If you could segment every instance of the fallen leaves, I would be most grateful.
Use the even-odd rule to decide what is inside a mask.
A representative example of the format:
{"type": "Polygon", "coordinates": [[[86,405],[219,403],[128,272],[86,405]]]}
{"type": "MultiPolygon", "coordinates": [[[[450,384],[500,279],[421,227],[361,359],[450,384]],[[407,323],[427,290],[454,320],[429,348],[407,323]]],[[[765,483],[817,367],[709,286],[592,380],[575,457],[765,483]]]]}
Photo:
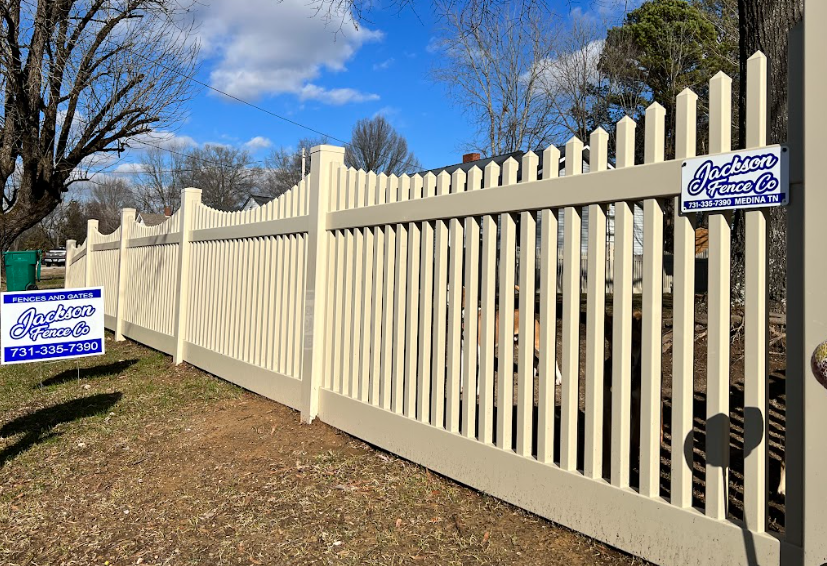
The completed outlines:
{"type": "MultiPolygon", "coordinates": [[[[105,558],[113,565],[209,563],[214,564],[292,564],[309,563],[362,564],[435,563],[444,564],[548,564],[549,546],[576,553],[570,534],[548,542],[556,527],[536,518],[530,521],[501,502],[458,485],[421,466],[375,449],[319,422],[304,428],[290,409],[245,392],[239,404],[230,386],[192,368],[170,371],[168,358],[128,342],[113,344],[111,352],[127,351],[143,360],[121,375],[98,378],[89,388],[100,390],[121,387],[125,397],[112,416],[106,412],[82,422],[65,423],[54,442],[33,447],[27,460],[10,459],[0,475],[0,547],[13,548],[2,561],[32,562],[19,557],[8,540],[25,541],[29,548],[38,548],[39,564],[101,564],[105,558]],[[202,394],[209,387],[222,387],[226,401],[202,394]],[[514,534],[521,557],[502,533],[514,534]],[[81,548],[97,557],[95,561],[79,555],[81,548]],[[41,467],[28,465],[35,457],[45,463],[41,467]],[[80,455],[78,442],[91,449],[80,455]]],[[[32,396],[59,395],[69,388],[78,397],[77,384],[45,391],[31,387],[44,378],[35,372],[20,390],[21,400],[7,405],[14,415],[33,405],[32,396]]],[[[611,549],[599,560],[601,565],[626,563],[624,556],[613,562],[611,549]]],[[[0,383],[8,376],[0,367],[0,383]]]]}

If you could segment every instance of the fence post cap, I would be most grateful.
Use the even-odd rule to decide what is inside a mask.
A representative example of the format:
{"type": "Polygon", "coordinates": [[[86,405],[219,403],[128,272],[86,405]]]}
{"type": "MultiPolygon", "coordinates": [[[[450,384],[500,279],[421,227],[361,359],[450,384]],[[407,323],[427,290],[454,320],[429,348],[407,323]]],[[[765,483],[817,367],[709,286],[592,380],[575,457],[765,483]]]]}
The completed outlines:
{"type": "Polygon", "coordinates": [[[181,207],[183,208],[185,203],[200,203],[202,195],[202,190],[198,188],[190,187],[186,187],[181,190],[181,207]]]}
{"type": "Polygon", "coordinates": [[[329,152],[336,153],[344,155],[346,148],[337,146],[323,144],[311,147],[310,153],[312,154],[320,152],[329,152]]]}
{"type": "Polygon", "coordinates": [[[600,138],[604,138],[604,137],[608,139],[609,135],[603,127],[598,126],[591,134],[591,136],[595,136],[600,138]]]}

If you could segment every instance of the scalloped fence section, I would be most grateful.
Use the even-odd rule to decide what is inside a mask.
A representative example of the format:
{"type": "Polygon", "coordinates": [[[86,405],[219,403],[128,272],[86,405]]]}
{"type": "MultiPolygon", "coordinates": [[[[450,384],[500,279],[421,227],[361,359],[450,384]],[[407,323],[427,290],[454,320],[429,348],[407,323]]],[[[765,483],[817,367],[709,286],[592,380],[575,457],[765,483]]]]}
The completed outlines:
{"type": "Polygon", "coordinates": [[[67,288],[76,288],[86,286],[86,250],[84,245],[76,250],[72,259],[67,259],[66,264],[66,269],[65,284],[67,288]]]}
{"type": "Polygon", "coordinates": [[[177,211],[168,218],[159,224],[152,226],[146,226],[137,222],[129,228],[130,232],[130,237],[134,238],[147,237],[172,234],[180,231],[180,211],[177,211]]]}
{"type": "MultiPolygon", "coordinates": [[[[583,170],[584,139],[566,142],[565,175],[559,175],[560,151],[554,146],[513,159],[420,175],[389,176],[344,168],[344,149],[323,145],[312,149],[310,177],[263,208],[225,213],[202,205],[198,189],[184,189],[181,210],[159,229],[134,226],[134,211],[124,210],[120,238],[100,238],[92,221],[85,247],[69,242],[67,286],[102,284],[107,293],[107,324],[119,338],[130,337],[300,411],[304,422],[317,418],[352,435],[561,524],[659,564],[796,564],[819,566],[827,562],[827,470],[823,431],[827,429],[827,393],[810,372],[810,353],[826,336],[827,302],[818,300],[827,275],[821,255],[827,227],[820,216],[827,203],[819,166],[827,149],[827,118],[819,102],[827,81],[820,63],[827,48],[827,3],[806,0],[804,24],[791,36],[790,175],[787,336],[781,374],[770,376],[767,271],[767,215],[755,210],[746,213],[746,295],[742,358],[732,355],[732,215],[718,212],[666,218],[667,202],[677,208],[683,160],[696,156],[698,108],[708,108],[709,152],[729,153],[732,149],[732,80],[720,72],[709,84],[707,101],[688,90],[677,96],[673,159],[666,161],[665,108],[655,103],[647,109],[643,137],[629,117],[617,123],[614,168],[609,167],[609,136],[600,128],[589,137],[590,168],[583,170]],[[696,283],[696,227],[708,225],[708,268],[696,283]],[[674,230],[669,280],[664,274],[666,230],[674,230]],[[707,294],[705,320],[695,317],[696,291],[707,294]],[[786,500],[775,495],[780,465],[786,469],[786,500]],[[642,245],[637,239],[636,205],[642,212],[642,245]],[[703,347],[696,344],[695,324],[704,326],[703,347]]],[[[746,147],[767,147],[767,59],[759,52],[747,61],[746,147]]]]}

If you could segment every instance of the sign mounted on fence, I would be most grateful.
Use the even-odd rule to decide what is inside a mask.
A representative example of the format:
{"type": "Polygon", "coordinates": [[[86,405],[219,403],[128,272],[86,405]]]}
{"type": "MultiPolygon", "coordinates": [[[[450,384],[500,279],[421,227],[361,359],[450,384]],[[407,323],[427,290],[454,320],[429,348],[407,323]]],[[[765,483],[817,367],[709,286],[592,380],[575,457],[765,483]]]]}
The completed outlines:
{"type": "Polygon", "coordinates": [[[0,306],[0,344],[2,348],[2,364],[9,364],[100,355],[104,353],[104,304],[102,287],[80,289],[2,293],[2,302],[0,306]]]}
{"type": "Polygon", "coordinates": [[[788,167],[788,152],[785,146],[770,146],[757,149],[739,151],[725,154],[695,158],[684,161],[682,169],[681,196],[681,213],[738,209],[747,209],[787,205],[789,196],[788,167]]]}

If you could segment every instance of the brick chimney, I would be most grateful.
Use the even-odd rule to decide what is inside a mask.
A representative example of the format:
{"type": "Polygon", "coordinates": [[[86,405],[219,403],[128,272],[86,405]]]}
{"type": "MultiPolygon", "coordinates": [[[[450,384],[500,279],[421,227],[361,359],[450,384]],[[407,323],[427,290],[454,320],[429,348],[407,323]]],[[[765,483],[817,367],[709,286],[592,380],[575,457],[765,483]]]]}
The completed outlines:
{"type": "Polygon", "coordinates": [[[170,217],[172,214],[172,210],[170,206],[166,206],[165,208],[164,206],[164,216],[166,217],[170,217]]]}
{"type": "Polygon", "coordinates": [[[463,163],[468,163],[480,160],[480,153],[470,153],[463,155],[463,163]]]}

